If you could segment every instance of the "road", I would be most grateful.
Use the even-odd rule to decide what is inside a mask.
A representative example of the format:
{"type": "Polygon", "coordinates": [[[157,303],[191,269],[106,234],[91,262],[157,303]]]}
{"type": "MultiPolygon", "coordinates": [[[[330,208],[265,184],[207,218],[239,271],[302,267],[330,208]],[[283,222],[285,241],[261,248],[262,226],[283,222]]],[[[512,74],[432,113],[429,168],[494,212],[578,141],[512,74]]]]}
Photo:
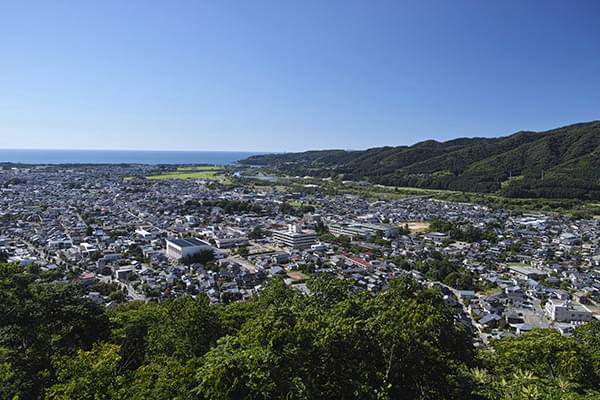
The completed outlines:
{"type": "Polygon", "coordinates": [[[134,300],[145,301],[147,300],[145,295],[141,294],[134,289],[133,286],[128,283],[122,282],[118,280],[113,279],[111,276],[97,275],[97,278],[101,281],[105,283],[116,283],[122,288],[126,288],[128,292],[128,296],[134,300]]]}
{"type": "Polygon", "coordinates": [[[530,302],[533,303],[533,309],[521,307],[519,308],[514,308],[515,311],[522,314],[525,322],[532,325],[536,327],[546,328],[550,328],[550,323],[545,316],[544,312],[541,306],[541,301],[537,299],[530,300],[530,302]]]}
{"type": "Polygon", "coordinates": [[[240,264],[241,266],[245,268],[252,273],[256,273],[257,269],[255,265],[245,259],[241,257],[233,256],[231,256],[227,258],[229,260],[236,263],[240,264]]]}

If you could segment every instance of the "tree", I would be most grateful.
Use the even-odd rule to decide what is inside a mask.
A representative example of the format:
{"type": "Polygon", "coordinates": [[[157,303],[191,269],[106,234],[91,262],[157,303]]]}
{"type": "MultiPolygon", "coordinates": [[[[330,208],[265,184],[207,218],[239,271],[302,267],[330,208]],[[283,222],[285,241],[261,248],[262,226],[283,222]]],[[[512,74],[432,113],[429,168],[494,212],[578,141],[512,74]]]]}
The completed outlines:
{"type": "Polygon", "coordinates": [[[52,357],[70,354],[78,349],[89,350],[96,341],[106,339],[108,335],[108,320],[102,307],[83,296],[83,289],[79,284],[59,282],[45,282],[42,275],[32,273],[14,265],[0,264],[0,291],[1,295],[0,308],[0,365],[8,363],[12,369],[12,382],[18,382],[20,398],[39,398],[47,385],[52,382],[52,357]]]}
{"type": "MultiPolygon", "coordinates": [[[[211,305],[207,296],[184,296],[158,303],[129,302],[108,311],[84,298],[81,286],[56,282],[37,268],[24,269],[0,263],[0,399],[151,399],[257,399],[278,398],[301,399],[359,399],[571,400],[589,400],[599,398],[598,360],[600,323],[595,321],[577,328],[574,337],[564,337],[553,330],[536,330],[522,336],[491,342],[492,349],[479,351],[476,358],[469,332],[445,303],[440,290],[423,287],[411,278],[403,277],[389,280],[387,290],[374,295],[332,275],[318,274],[308,280],[309,295],[303,295],[279,278],[273,279],[259,294],[242,303],[211,305]]],[[[429,265],[420,267],[438,271],[447,267],[444,255],[432,254],[429,265]]]]}
{"type": "MultiPolygon", "coordinates": [[[[20,392],[21,382],[16,379],[15,375],[16,375],[11,364],[8,362],[2,362],[0,365],[0,398],[18,400],[20,392]]],[[[0,348],[0,358],[4,358],[4,354],[5,349],[0,348]]]]}
{"type": "Polygon", "coordinates": [[[389,290],[374,298],[366,292],[351,293],[345,283],[331,278],[323,278],[309,284],[314,290],[312,296],[299,296],[277,282],[260,295],[260,314],[244,323],[237,335],[224,337],[204,356],[204,363],[197,374],[198,385],[194,392],[207,398],[223,399],[234,398],[333,398],[337,399],[418,398],[469,398],[468,377],[461,375],[461,368],[472,361],[469,337],[448,311],[439,292],[422,288],[412,280],[393,281],[389,290]]]}
{"type": "Polygon", "coordinates": [[[508,377],[500,379],[483,369],[476,368],[472,370],[471,375],[475,383],[474,394],[480,398],[492,400],[591,400],[599,398],[600,392],[593,390],[586,390],[581,393],[578,392],[577,386],[567,380],[560,378],[539,377],[528,371],[517,370],[508,377]]]}
{"type": "Polygon", "coordinates": [[[594,320],[576,328],[574,336],[575,342],[590,356],[595,374],[597,378],[600,378],[600,321],[594,320]]]}
{"type": "Polygon", "coordinates": [[[401,235],[409,235],[411,232],[408,223],[403,224],[405,225],[400,225],[398,228],[398,234],[401,235]]]}
{"type": "Polygon", "coordinates": [[[473,365],[473,354],[470,348],[470,337],[462,325],[456,323],[438,291],[420,288],[412,279],[404,278],[394,282],[388,290],[377,297],[374,301],[378,308],[370,321],[373,337],[379,344],[383,354],[384,366],[382,371],[383,385],[390,398],[454,398],[458,399],[467,397],[468,379],[461,373],[461,366],[473,365]]]}
{"type": "Polygon", "coordinates": [[[476,288],[474,283],[472,274],[464,269],[460,269],[460,270],[449,273],[443,280],[444,283],[456,289],[463,290],[471,290],[476,288]]]}
{"type": "Polygon", "coordinates": [[[176,358],[183,361],[192,356],[201,356],[213,346],[220,334],[220,328],[218,318],[207,297],[203,295],[196,298],[186,296],[167,301],[158,308],[158,323],[150,325],[146,339],[147,355],[154,357],[162,355],[171,355],[176,358]]]}
{"type": "Polygon", "coordinates": [[[434,219],[430,221],[429,226],[429,231],[432,232],[447,232],[451,230],[453,226],[451,223],[445,220],[439,219],[434,219]]]}
{"type": "Polygon", "coordinates": [[[328,308],[345,299],[350,298],[352,285],[351,281],[339,279],[331,275],[325,274],[318,274],[307,282],[307,286],[311,293],[311,299],[315,300],[320,307],[328,308]]]}
{"type": "Polygon", "coordinates": [[[265,236],[265,232],[264,231],[260,226],[255,226],[252,231],[248,234],[248,238],[251,239],[260,239],[264,237],[265,236]]]}
{"type": "Polygon", "coordinates": [[[159,324],[159,318],[160,314],[159,309],[162,305],[155,303],[145,303],[137,301],[122,304],[116,307],[110,314],[110,321],[112,326],[111,335],[111,341],[119,345],[120,349],[121,366],[120,367],[122,371],[134,370],[140,367],[146,359],[146,340],[150,327],[159,324]]]}
{"type": "Polygon", "coordinates": [[[493,375],[500,379],[510,380],[518,373],[527,373],[538,379],[545,379],[549,382],[565,381],[580,389],[593,389],[598,381],[593,369],[591,357],[577,344],[573,338],[561,336],[557,331],[539,329],[515,338],[506,338],[492,342],[493,352],[483,352],[482,356],[493,375]]]}
{"type": "Polygon", "coordinates": [[[57,382],[48,389],[45,396],[46,400],[78,399],[85,400],[109,400],[114,398],[123,382],[123,377],[119,375],[120,356],[118,346],[106,343],[98,343],[89,351],[80,350],[72,357],[67,356],[57,357],[53,360],[53,365],[56,369],[57,382]]]}
{"type": "Polygon", "coordinates": [[[196,400],[197,396],[192,391],[197,384],[196,373],[201,364],[201,360],[195,357],[190,357],[189,360],[183,362],[173,357],[161,356],[141,366],[135,370],[132,377],[120,391],[120,398],[127,399],[161,400],[166,399],[189,400],[196,400]]]}
{"type": "Polygon", "coordinates": [[[200,382],[194,389],[194,393],[203,397],[216,400],[241,399],[256,399],[277,398],[275,381],[278,371],[275,370],[274,355],[266,349],[259,346],[243,347],[237,337],[227,336],[220,341],[218,346],[205,356],[203,365],[196,374],[196,379],[200,382]]]}

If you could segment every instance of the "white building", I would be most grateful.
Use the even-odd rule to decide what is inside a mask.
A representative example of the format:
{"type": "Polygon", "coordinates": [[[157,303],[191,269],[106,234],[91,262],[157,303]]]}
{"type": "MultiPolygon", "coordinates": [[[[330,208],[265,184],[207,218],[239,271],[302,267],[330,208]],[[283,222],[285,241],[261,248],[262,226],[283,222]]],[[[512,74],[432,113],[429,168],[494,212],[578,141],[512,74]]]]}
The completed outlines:
{"type": "Polygon", "coordinates": [[[315,243],[316,239],[316,233],[313,231],[302,231],[299,226],[292,224],[288,225],[288,230],[278,231],[273,231],[273,240],[285,246],[290,247],[296,249],[300,249],[309,248],[315,243]]]}
{"type": "Polygon", "coordinates": [[[179,259],[194,255],[200,253],[201,251],[211,249],[211,245],[207,242],[194,238],[187,238],[183,239],[166,239],[166,253],[167,257],[175,259],[179,259]]]}
{"type": "Polygon", "coordinates": [[[346,223],[344,224],[332,224],[328,227],[331,234],[338,236],[343,235],[349,237],[352,241],[356,238],[365,239],[378,234],[384,237],[393,237],[397,236],[398,228],[394,226],[385,224],[376,224],[354,223],[346,223]]]}
{"type": "Polygon", "coordinates": [[[310,246],[311,250],[316,251],[323,251],[327,250],[327,245],[324,244],[320,242],[312,245],[310,246]]]}
{"type": "Polygon", "coordinates": [[[126,281],[129,277],[134,271],[134,267],[132,266],[128,266],[126,267],[122,267],[116,270],[115,272],[116,278],[120,281],[126,281]]]}
{"type": "Polygon", "coordinates": [[[592,320],[592,312],[587,308],[581,304],[570,301],[571,300],[563,301],[549,300],[545,306],[545,311],[553,321],[560,322],[580,322],[592,320]]]}
{"type": "Polygon", "coordinates": [[[446,240],[450,240],[450,234],[446,232],[430,232],[424,237],[427,239],[435,243],[440,243],[446,240]]]}
{"type": "Polygon", "coordinates": [[[154,239],[161,235],[160,234],[160,233],[157,229],[150,226],[140,226],[135,232],[139,237],[143,239],[148,240],[154,239]]]}
{"type": "Polygon", "coordinates": [[[548,275],[545,272],[539,269],[527,266],[521,265],[509,265],[508,268],[511,272],[517,276],[522,279],[532,279],[536,280],[543,276],[548,275]]]}
{"type": "Polygon", "coordinates": [[[220,249],[225,249],[234,247],[245,246],[249,243],[247,238],[243,237],[238,237],[236,238],[216,238],[215,241],[216,246],[220,249]]]}

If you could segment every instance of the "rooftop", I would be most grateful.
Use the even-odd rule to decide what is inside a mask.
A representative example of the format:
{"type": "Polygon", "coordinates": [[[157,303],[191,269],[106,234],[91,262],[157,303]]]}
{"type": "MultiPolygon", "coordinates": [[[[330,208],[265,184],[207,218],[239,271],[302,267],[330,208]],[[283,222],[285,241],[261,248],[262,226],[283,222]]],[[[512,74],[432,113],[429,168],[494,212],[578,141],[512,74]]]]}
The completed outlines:
{"type": "Polygon", "coordinates": [[[206,242],[195,238],[186,238],[184,239],[168,239],[167,241],[178,246],[183,248],[186,247],[207,246],[210,244],[206,242]]]}

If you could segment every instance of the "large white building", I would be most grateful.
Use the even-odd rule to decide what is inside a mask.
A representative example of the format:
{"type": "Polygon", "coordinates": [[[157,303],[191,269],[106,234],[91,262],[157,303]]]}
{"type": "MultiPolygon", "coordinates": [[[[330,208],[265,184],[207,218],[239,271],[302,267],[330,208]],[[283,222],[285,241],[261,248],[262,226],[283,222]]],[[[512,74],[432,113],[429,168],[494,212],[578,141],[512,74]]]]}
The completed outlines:
{"type": "Polygon", "coordinates": [[[283,245],[289,247],[296,249],[300,249],[309,248],[316,242],[316,233],[313,231],[302,231],[299,226],[292,224],[288,225],[288,230],[277,231],[273,231],[273,237],[274,241],[283,245]]]}
{"type": "Polygon", "coordinates": [[[175,259],[179,259],[194,255],[199,253],[204,250],[211,249],[211,245],[207,242],[194,238],[187,238],[183,239],[166,239],[166,251],[167,257],[175,259]]]}
{"type": "Polygon", "coordinates": [[[592,312],[587,308],[581,304],[570,301],[571,300],[563,301],[549,300],[545,306],[545,311],[553,321],[560,322],[583,322],[592,320],[592,312]]]}
{"type": "Polygon", "coordinates": [[[328,228],[331,234],[338,236],[344,235],[353,240],[357,238],[361,239],[365,239],[379,234],[385,237],[395,237],[398,232],[398,228],[394,226],[385,224],[375,224],[353,223],[345,223],[343,224],[330,224],[328,228]]]}

